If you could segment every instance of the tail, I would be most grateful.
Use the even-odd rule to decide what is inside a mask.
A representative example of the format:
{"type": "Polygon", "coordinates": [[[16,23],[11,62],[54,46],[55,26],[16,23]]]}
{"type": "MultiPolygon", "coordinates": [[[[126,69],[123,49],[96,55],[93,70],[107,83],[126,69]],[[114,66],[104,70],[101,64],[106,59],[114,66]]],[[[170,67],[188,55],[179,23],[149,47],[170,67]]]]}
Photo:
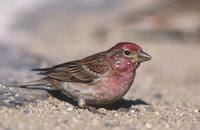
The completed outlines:
{"type": "MultiPolygon", "coordinates": [[[[17,83],[13,85],[5,85],[8,87],[22,88],[29,89],[36,89],[50,91],[56,90],[57,92],[58,88],[52,86],[52,84],[50,83],[48,78],[46,77],[38,80],[37,80],[25,83],[17,83]]],[[[50,72],[51,68],[35,68],[37,69],[32,69],[32,71],[39,71],[39,73],[37,74],[41,75],[45,75],[49,70],[50,72]]]]}
{"type": "Polygon", "coordinates": [[[38,80],[37,80],[25,83],[20,83],[13,85],[6,85],[9,87],[21,88],[30,89],[36,89],[41,90],[52,91],[59,90],[57,89],[50,84],[46,79],[40,79],[38,80]]]}
{"type": "Polygon", "coordinates": [[[41,75],[45,75],[51,71],[53,69],[51,68],[37,68],[35,69],[31,69],[31,71],[35,71],[39,73],[36,74],[41,75]]]}

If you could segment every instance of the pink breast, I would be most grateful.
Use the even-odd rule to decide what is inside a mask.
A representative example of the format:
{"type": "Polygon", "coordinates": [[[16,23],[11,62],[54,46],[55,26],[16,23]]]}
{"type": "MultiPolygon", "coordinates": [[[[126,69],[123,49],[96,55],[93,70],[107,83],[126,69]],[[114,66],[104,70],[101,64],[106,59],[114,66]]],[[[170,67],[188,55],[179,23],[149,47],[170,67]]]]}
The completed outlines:
{"type": "Polygon", "coordinates": [[[135,74],[132,70],[128,70],[126,71],[125,71],[121,73],[113,73],[112,76],[111,75],[109,79],[104,80],[104,83],[103,81],[100,87],[99,85],[99,89],[98,94],[100,96],[99,98],[103,100],[105,99],[108,100],[113,100],[111,101],[117,100],[126,94],[129,89],[131,86],[133,82],[135,74]]]}

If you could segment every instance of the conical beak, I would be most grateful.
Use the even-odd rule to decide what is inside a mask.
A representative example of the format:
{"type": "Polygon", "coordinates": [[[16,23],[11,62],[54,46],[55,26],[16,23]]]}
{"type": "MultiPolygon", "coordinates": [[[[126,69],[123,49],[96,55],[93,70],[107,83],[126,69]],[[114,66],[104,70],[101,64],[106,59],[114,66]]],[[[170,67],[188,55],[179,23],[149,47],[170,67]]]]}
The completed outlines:
{"type": "Polygon", "coordinates": [[[139,54],[138,52],[138,58],[140,61],[141,62],[148,61],[152,59],[152,58],[148,53],[144,52],[140,52],[139,54]]]}
{"type": "Polygon", "coordinates": [[[133,63],[139,63],[151,60],[153,58],[147,53],[142,51],[142,52],[137,53],[133,55],[132,60],[133,63]]]}

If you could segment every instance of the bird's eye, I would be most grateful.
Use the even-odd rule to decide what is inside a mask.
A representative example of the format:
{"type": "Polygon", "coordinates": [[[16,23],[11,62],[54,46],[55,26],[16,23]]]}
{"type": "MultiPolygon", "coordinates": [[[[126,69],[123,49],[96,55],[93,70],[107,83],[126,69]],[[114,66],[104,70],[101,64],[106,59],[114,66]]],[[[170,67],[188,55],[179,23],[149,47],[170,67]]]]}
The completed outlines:
{"type": "Polygon", "coordinates": [[[127,57],[128,56],[130,55],[130,51],[129,50],[125,50],[124,53],[127,57]]]}

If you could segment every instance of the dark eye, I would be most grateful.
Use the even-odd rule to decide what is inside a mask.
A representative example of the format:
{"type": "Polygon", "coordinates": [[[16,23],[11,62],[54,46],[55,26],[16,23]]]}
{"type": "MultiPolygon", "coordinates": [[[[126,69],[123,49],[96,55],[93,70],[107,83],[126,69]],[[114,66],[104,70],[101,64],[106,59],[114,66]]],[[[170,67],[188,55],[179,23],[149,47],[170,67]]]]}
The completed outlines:
{"type": "Polygon", "coordinates": [[[130,51],[129,50],[125,50],[124,53],[127,57],[128,56],[130,55],[130,51]]]}

